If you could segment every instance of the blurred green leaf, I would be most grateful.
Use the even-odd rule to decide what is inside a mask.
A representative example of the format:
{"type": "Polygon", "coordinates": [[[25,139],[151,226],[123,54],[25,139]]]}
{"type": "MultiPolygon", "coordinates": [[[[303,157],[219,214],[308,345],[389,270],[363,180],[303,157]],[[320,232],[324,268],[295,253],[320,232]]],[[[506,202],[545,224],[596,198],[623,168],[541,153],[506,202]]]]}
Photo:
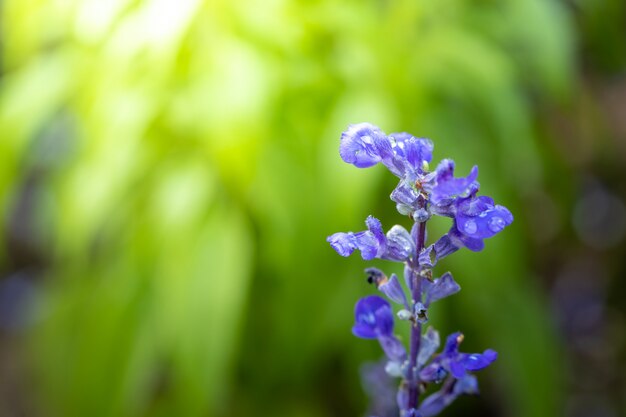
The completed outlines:
{"type": "MultiPolygon", "coordinates": [[[[550,416],[562,410],[563,366],[556,358],[560,343],[546,319],[550,312],[531,277],[523,199],[546,181],[536,103],[566,98],[572,80],[574,40],[569,14],[561,3],[536,0],[348,2],[154,0],[70,1],[5,0],[2,4],[2,77],[0,81],[0,206],[4,241],[3,269],[20,268],[9,261],[16,221],[34,225],[33,236],[23,236],[46,261],[36,310],[40,321],[29,331],[29,347],[37,372],[39,406],[47,416],[204,416],[209,415],[308,416],[353,415],[365,409],[358,381],[357,364],[378,354],[375,346],[354,341],[350,335],[353,302],[368,291],[360,274],[366,262],[336,257],[324,239],[338,230],[361,230],[368,213],[380,217],[387,228],[399,220],[388,197],[395,181],[381,168],[361,171],[342,163],[337,152],[340,134],[350,122],[372,121],[387,131],[407,131],[434,139],[436,158],[453,157],[465,173],[477,162],[484,187],[518,217],[508,237],[490,242],[485,254],[463,254],[449,264],[466,290],[435,314],[436,324],[455,329],[461,323],[477,349],[493,345],[502,353],[482,398],[505,415],[550,416]],[[23,200],[36,208],[20,214],[23,200]]],[[[439,223],[430,232],[446,228],[439,223]]]]}

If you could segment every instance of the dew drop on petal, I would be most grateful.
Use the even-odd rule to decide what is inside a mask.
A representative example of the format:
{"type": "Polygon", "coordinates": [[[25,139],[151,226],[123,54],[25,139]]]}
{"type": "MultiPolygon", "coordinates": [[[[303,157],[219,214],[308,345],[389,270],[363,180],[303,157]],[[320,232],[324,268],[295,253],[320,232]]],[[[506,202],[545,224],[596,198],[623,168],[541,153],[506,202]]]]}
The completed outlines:
{"type": "Polygon", "coordinates": [[[505,221],[502,218],[498,217],[494,217],[489,220],[488,225],[489,228],[492,232],[497,233],[504,229],[506,225],[505,221]]]}
{"type": "Polygon", "coordinates": [[[467,220],[464,225],[464,229],[465,233],[470,234],[470,235],[476,233],[477,229],[477,225],[475,221],[473,220],[467,220]]]}

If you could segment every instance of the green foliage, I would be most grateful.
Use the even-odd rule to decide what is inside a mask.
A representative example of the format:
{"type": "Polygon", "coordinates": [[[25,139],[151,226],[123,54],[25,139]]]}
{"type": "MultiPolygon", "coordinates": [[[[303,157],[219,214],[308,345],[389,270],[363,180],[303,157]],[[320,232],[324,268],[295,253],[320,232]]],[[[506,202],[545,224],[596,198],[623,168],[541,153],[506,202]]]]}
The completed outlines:
{"type": "Polygon", "coordinates": [[[50,416],[181,416],[223,415],[296,416],[354,415],[364,409],[357,380],[357,364],[374,353],[355,346],[349,333],[352,304],[366,289],[355,271],[366,266],[360,259],[341,260],[326,246],[325,236],[341,229],[359,230],[370,211],[391,226],[393,205],[386,197],[391,185],[383,170],[358,171],[342,163],[337,153],[339,134],[351,122],[370,121],[389,131],[408,131],[431,137],[436,142],[436,158],[454,156],[462,173],[478,162],[483,184],[518,216],[514,226],[479,255],[462,257],[454,267],[464,291],[454,299],[459,318],[450,317],[447,328],[467,328],[475,347],[494,346],[502,355],[490,376],[501,384],[484,395],[512,416],[536,417],[559,414],[562,389],[556,339],[548,321],[549,311],[532,282],[524,241],[526,220],[518,214],[524,194],[543,182],[540,145],[535,127],[537,112],[530,99],[545,101],[566,93],[570,82],[572,35],[565,10],[557,3],[545,0],[288,2],[284,1],[63,1],[5,0],[2,4],[3,73],[0,94],[0,204],[6,229],[29,177],[38,184],[29,221],[36,225],[35,245],[49,263],[36,307],[39,320],[30,332],[29,345],[38,375],[40,407],[50,416]]]}

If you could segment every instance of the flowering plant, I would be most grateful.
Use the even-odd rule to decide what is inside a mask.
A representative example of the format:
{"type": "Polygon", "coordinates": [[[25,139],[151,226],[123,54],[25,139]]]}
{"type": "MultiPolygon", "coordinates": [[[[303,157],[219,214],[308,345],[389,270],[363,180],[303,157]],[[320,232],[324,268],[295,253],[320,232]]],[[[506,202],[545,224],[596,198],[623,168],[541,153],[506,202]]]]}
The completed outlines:
{"type": "Polygon", "coordinates": [[[385,233],[379,220],[370,215],[366,220],[367,230],[359,232],[336,233],[326,238],[332,248],[343,256],[348,256],[358,249],[364,261],[378,258],[403,263],[405,283],[409,294],[409,298],[396,274],[387,275],[375,268],[366,269],[367,277],[390,301],[401,305],[396,317],[411,324],[411,333],[408,352],[402,343],[394,334],[394,316],[391,304],[385,298],[375,295],[364,297],[357,302],[355,309],[355,323],[352,329],[354,335],[361,338],[378,340],[388,360],[384,370],[389,376],[401,378],[397,399],[401,417],[430,417],[438,414],[461,394],[473,394],[478,392],[478,384],[471,372],[485,368],[497,359],[497,353],[489,348],[482,353],[461,353],[458,348],[464,337],[460,332],[449,335],[441,353],[434,355],[440,344],[439,333],[430,326],[424,333],[421,326],[427,322],[428,309],[432,303],[459,291],[460,287],[448,271],[439,278],[433,278],[432,269],[440,260],[464,247],[477,252],[484,248],[484,240],[497,234],[513,221],[512,213],[489,197],[479,196],[478,169],[475,165],[467,177],[454,177],[454,162],[448,159],[442,160],[433,172],[428,169],[432,159],[433,143],[428,139],[415,137],[407,133],[384,134],[378,127],[366,122],[350,126],[341,136],[340,153],[342,160],[359,168],[366,168],[381,163],[401,180],[390,196],[400,213],[415,221],[410,232],[397,224],[385,233]],[[426,246],[426,224],[432,215],[449,217],[453,220],[450,230],[431,245],[426,246]],[[441,384],[441,388],[419,403],[419,397],[430,383],[441,384]]]}

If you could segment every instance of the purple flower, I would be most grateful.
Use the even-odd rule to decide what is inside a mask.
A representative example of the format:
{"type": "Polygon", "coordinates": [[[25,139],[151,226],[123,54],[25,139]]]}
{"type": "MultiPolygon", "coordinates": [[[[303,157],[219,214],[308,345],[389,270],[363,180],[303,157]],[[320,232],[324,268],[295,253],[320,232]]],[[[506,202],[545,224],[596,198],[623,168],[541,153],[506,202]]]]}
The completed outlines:
{"type": "Polygon", "coordinates": [[[436,184],[432,187],[431,194],[431,200],[434,205],[456,197],[469,195],[473,189],[478,189],[478,184],[476,181],[478,174],[478,167],[474,166],[467,177],[455,178],[454,171],[455,165],[453,160],[445,159],[441,161],[436,170],[436,184]]]}
{"type": "Polygon", "coordinates": [[[494,350],[488,349],[481,354],[477,353],[470,354],[458,352],[458,348],[463,339],[463,335],[458,332],[450,335],[447,339],[446,344],[442,353],[434,358],[432,362],[421,370],[419,375],[422,380],[428,382],[439,381],[449,374],[458,380],[465,376],[467,371],[475,371],[480,370],[486,367],[496,360],[498,354],[494,350]]]}
{"type": "Polygon", "coordinates": [[[380,296],[366,296],[358,301],[355,307],[355,323],[352,329],[353,334],[358,337],[368,339],[374,339],[386,336],[392,336],[394,325],[394,319],[392,310],[390,304],[380,296]]]}
{"type": "Polygon", "coordinates": [[[418,199],[420,196],[420,192],[415,185],[415,184],[410,181],[405,180],[401,180],[398,185],[393,191],[390,196],[391,200],[397,203],[396,206],[398,212],[404,215],[410,215],[415,211],[418,205],[418,199]]]}
{"type": "Polygon", "coordinates": [[[441,259],[461,248],[466,247],[472,251],[481,251],[484,247],[484,239],[494,236],[513,222],[513,215],[505,206],[495,205],[490,197],[484,196],[477,197],[473,196],[466,198],[460,199],[452,204],[453,208],[451,211],[454,217],[451,229],[434,244],[424,249],[419,255],[420,264],[431,268],[441,259]]]}
{"type": "Polygon", "coordinates": [[[405,229],[397,225],[393,226],[385,236],[380,221],[372,216],[369,216],[366,221],[368,230],[355,233],[351,232],[345,233],[341,232],[331,235],[327,239],[333,249],[343,256],[349,256],[357,249],[361,250],[361,255],[364,260],[370,260],[376,258],[398,261],[402,262],[410,258],[413,254],[415,250],[415,244],[410,235],[405,229]]]}
{"type": "MultiPolygon", "coordinates": [[[[393,155],[393,168],[400,166],[402,167],[396,175],[402,178],[416,180],[420,174],[424,174],[424,166],[432,160],[433,142],[426,138],[417,138],[405,132],[393,133],[388,137],[392,145],[393,155]]],[[[388,159],[383,159],[383,163],[393,172],[392,167],[389,166],[388,159]]]]}
{"type": "Polygon", "coordinates": [[[394,133],[388,136],[383,133],[378,127],[369,123],[351,124],[341,137],[340,154],[343,160],[359,168],[368,168],[381,162],[395,175],[401,178],[407,177],[415,181],[416,177],[424,172],[424,164],[432,160],[433,143],[427,138],[417,138],[407,133],[394,133]]]}
{"type": "Polygon", "coordinates": [[[395,273],[386,281],[381,283],[378,288],[391,300],[408,308],[408,304],[406,296],[404,290],[401,285],[395,273]]]}
{"type": "MultiPolygon", "coordinates": [[[[435,248],[434,244],[423,249],[418,256],[418,262],[420,266],[428,268],[433,268],[436,264],[440,258],[435,248]]],[[[454,246],[454,251],[458,250],[458,248],[454,246]]]]}
{"type": "Polygon", "coordinates": [[[375,283],[378,289],[391,300],[404,306],[398,313],[399,320],[411,321],[410,358],[401,342],[394,335],[394,316],[389,302],[378,296],[364,297],[355,305],[355,323],[351,331],[358,337],[378,340],[387,357],[385,372],[390,376],[403,378],[396,398],[401,417],[430,417],[439,413],[460,395],[478,393],[477,379],[470,373],[487,367],[497,359],[497,353],[491,349],[471,354],[459,352],[459,345],[463,339],[462,333],[454,333],[448,337],[441,353],[433,357],[440,344],[439,334],[431,328],[422,334],[422,326],[427,320],[428,309],[432,303],[459,291],[460,287],[449,272],[433,280],[432,268],[442,259],[464,247],[476,252],[484,249],[484,239],[492,237],[512,223],[513,217],[508,209],[495,203],[491,197],[479,196],[478,169],[475,165],[465,177],[454,177],[455,163],[449,159],[442,160],[434,171],[429,170],[434,144],[428,139],[415,137],[407,133],[395,133],[387,135],[376,126],[368,123],[349,125],[341,138],[340,153],[343,160],[359,168],[367,168],[381,163],[400,180],[390,196],[400,213],[409,217],[414,223],[410,233],[401,226],[395,225],[385,233],[379,220],[371,216],[366,219],[367,230],[358,232],[336,233],[326,238],[332,248],[343,256],[350,256],[357,248],[364,260],[383,259],[404,263],[404,279],[412,297],[407,297],[396,275],[387,276],[375,267],[366,269],[369,283],[375,283]],[[453,221],[450,230],[426,248],[426,223],[433,215],[448,217],[453,221]],[[427,383],[444,381],[439,391],[431,394],[420,403],[418,398],[427,383]]]}
{"type": "Polygon", "coordinates": [[[333,249],[343,256],[348,256],[352,254],[355,249],[360,249],[363,260],[370,260],[379,257],[384,253],[386,246],[386,239],[380,221],[372,216],[369,216],[365,222],[369,230],[355,233],[350,232],[346,233],[341,232],[330,235],[327,239],[333,249]]]}
{"type": "Polygon", "coordinates": [[[484,244],[483,239],[471,237],[464,233],[458,228],[456,220],[454,220],[450,230],[447,235],[449,240],[448,244],[454,247],[460,248],[465,247],[472,251],[476,252],[480,251],[484,248],[484,244]]]}
{"type": "Polygon", "coordinates": [[[456,293],[461,289],[459,285],[455,281],[451,273],[447,272],[442,276],[434,281],[424,280],[422,283],[422,289],[424,296],[424,304],[427,308],[431,303],[456,293]]]}
{"type": "Polygon", "coordinates": [[[399,367],[401,362],[405,360],[406,356],[406,352],[404,347],[400,341],[393,335],[394,321],[393,313],[390,304],[380,296],[369,296],[363,298],[358,301],[355,307],[355,323],[352,329],[353,334],[358,337],[368,339],[378,339],[381,346],[387,357],[399,367]]]}
{"type": "Polygon", "coordinates": [[[461,247],[466,247],[473,251],[481,251],[484,247],[483,239],[491,237],[500,232],[513,221],[513,216],[507,208],[495,204],[492,198],[485,196],[476,197],[479,187],[477,180],[478,170],[475,165],[467,177],[454,178],[454,164],[453,160],[445,159],[437,166],[435,178],[433,182],[426,183],[426,187],[430,194],[430,209],[435,214],[454,218],[451,230],[422,256],[421,260],[431,265],[461,247]],[[429,260],[432,251],[434,251],[434,262],[429,260]]]}
{"type": "Polygon", "coordinates": [[[341,137],[340,150],[340,157],[347,163],[352,164],[360,168],[365,168],[373,166],[380,162],[381,158],[379,154],[377,143],[387,138],[384,134],[378,127],[368,123],[351,124],[341,137]]]}
{"type": "Polygon", "coordinates": [[[484,196],[474,198],[464,199],[457,204],[456,225],[458,231],[469,238],[476,239],[483,239],[491,237],[500,232],[513,221],[513,217],[510,211],[506,207],[499,205],[495,205],[492,198],[484,196]]]}
{"type": "Polygon", "coordinates": [[[387,232],[386,239],[386,250],[382,257],[384,259],[399,261],[401,262],[410,258],[413,254],[415,250],[415,243],[408,231],[401,226],[395,225],[387,232]]]}
{"type": "Polygon", "coordinates": [[[498,205],[494,205],[492,198],[481,196],[481,197],[471,199],[479,201],[462,201],[457,208],[457,213],[452,226],[447,236],[449,240],[448,244],[459,248],[464,246],[473,251],[481,251],[484,247],[483,239],[491,237],[503,230],[504,228],[512,223],[513,217],[510,211],[506,207],[498,205]],[[482,211],[477,210],[476,208],[482,208],[482,211]]]}

